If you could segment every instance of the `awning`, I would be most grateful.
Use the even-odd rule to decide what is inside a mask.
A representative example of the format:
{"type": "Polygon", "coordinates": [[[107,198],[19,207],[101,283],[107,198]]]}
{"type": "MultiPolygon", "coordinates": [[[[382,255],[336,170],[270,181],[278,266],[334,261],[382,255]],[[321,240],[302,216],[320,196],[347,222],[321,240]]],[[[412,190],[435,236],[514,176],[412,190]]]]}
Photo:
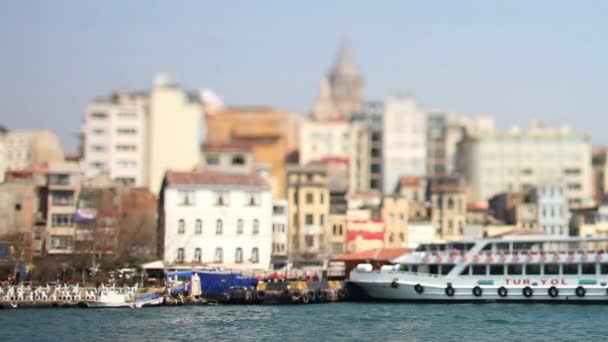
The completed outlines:
{"type": "Polygon", "coordinates": [[[163,269],[165,268],[164,264],[162,260],[157,260],[159,261],[155,261],[143,264],[140,265],[142,269],[146,270],[147,269],[163,269]]]}

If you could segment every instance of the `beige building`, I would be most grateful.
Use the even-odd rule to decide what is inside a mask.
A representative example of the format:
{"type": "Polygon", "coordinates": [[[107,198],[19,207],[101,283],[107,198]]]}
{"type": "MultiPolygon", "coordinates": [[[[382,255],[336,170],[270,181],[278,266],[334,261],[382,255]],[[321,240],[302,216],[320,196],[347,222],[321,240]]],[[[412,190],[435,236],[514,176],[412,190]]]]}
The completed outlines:
{"type": "Polygon", "coordinates": [[[345,252],[346,234],[346,215],[342,213],[330,213],[328,217],[328,221],[326,227],[325,236],[327,249],[330,256],[340,255],[345,252]]]}
{"type": "Polygon", "coordinates": [[[60,162],[50,164],[48,169],[47,178],[48,199],[47,204],[46,253],[50,255],[73,253],[74,249],[75,226],[74,217],[77,207],[77,200],[81,189],[82,179],[81,169],[77,163],[60,162]]]}
{"type": "Polygon", "coordinates": [[[409,220],[421,220],[427,218],[430,204],[426,200],[426,194],[427,182],[425,178],[414,176],[402,176],[399,181],[398,187],[396,192],[407,199],[409,204],[409,220]]]}
{"type": "Polygon", "coordinates": [[[219,144],[215,145],[209,144],[205,144],[201,146],[201,153],[198,168],[202,170],[226,172],[231,173],[249,173],[256,170],[255,160],[252,148],[247,145],[241,145],[232,143],[234,144],[219,144]]]}
{"type": "Polygon", "coordinates": [[[472,189],[471,200],[476,201],[486,200],[498,193],[506,191],[528,191],[540,184],[550,182],[563,182],[566,186],[570,208],[592,203],[591,149],[589,136],[572,132],[566,127],[557,129],[536,125],[525,131],[515,128],[507,132],[466,136],[459,145],[458,160],[458,172],[465,177],[472,189]]]}
{"type": "Polygon", "coordinates": [[[365,123],[359,122],[353,122],[350,124],[349,153],[349,192],[367,191],[371,190],[372,180],[372,151],[372,130],[365,123]]]}
{"type": "Polygon", "coordinates": [[[322,165],[309,165],[307,166],[289,166],[287,170],[287,192],[289,216],[289,222],[288,226],[290,246],[288,249],[292,260],[296,263],[300,262],[320,262],[325,259],[328,252],[326,242],[325,234],[328,221],[330,202],[328,184],[328,173],[326,167],[322,165]]]}
{"type": "Polygon", "coordinates": [[[520,203],[515,206],[515,223],[517,228],[521,229],[538,230],[539,227],[538,222],[539,215],[538,214],[538,203],[520,203]]]}
{"type": "Polygon", "coordinates": [[[385,226],[384,247],[405,247],[408,243],[408,226],[409,208],[408,201],[404,196],[396,195],[384,195],[382,203],[382,216],[385,226]]]}
{"type": "Polygon", "coordinates": [[[21,170],[35,163],[59,162],[64,160],[64,152],[58,137],[52,132],[48,130],[34,131],[7,131],[3,137],[4,143],[4,170],[21,170]]]}
{"type": "Polygon", "coordinates": [[[437,234],[441,239],[448,240],[458,240],[463,238],[466,221],[466,186],[463,179],[455,176],[446,176],[442,177],[433,177],[429,178],[429,187],[431,207],[431,221],[437,230],[437,234]]]}
{"type": "Polygon", "coordinates": [[[159,193],[162,181],[167,170],[191,170],[199,161],[200,124],[202,117],[202,108],[198,96],[193,95],[165,81],[157,79],[150,98],[150,118],[148,136],[148,158],[150,172],[149,187],[153,193],[159,193]]]}
{"type": "Polygon", "coordinates": [[[270,107],[243,107],[233,108],[229,107],[205,113],[206,142],[213,145],[220,144],[235,143],[250,146],[253,150],[256,163],[265,165],[268,170],[274,198],[284,198],[286,191],[286,164],[290,161],[295,161],[294,155],[297,155],[299,143],[300,124],[307,119],[300,115],[287,111],[270,107]]]}

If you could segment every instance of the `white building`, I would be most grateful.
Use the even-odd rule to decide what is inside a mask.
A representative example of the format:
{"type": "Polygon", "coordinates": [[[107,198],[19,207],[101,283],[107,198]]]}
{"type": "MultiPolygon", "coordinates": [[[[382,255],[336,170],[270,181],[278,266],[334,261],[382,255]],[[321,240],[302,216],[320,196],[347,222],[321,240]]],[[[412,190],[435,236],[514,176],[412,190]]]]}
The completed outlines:
{"type": "Polygon", "coordinates": [[[92,177],[101,173],[107,173],[113,179],[129,185],[146,186],[154,193],[158,193],[164,173],[169,169],[182,170],[190,170],[197,165],[199,159],[200,123],[202,119],[202,108],[198,97],[171,83],[166,76],[161,74],[157,76],[153,89],[149,92],[139,93],[118,92],[110,97],[97,99],[88,105],[83,130],[84,138],[84,171],[87,177],[92,177]]]}
{"type": "Polygon", "coordinates": [[[270,266],[272,246],[272,198],[269,186],[263,178],[255,173],[241,174],[204,171],[178,172],[169,170],[164,179],[160,197],[161,218],[159,241],[165,263],[169,265],[200,264],[210,264],[230,268],[266,269],[270,266]]]}
{"type": "Polygon", "coordinates": [[[569,228],[570,214],[568,204],[567,190],[565,184],[555,183],[547,183],[541,185],[534,191],[534,195],[537,204],[538,220],[538,228],[547,234],[569,236],[569,228]]]}
{"type": "Polygon", "coordinates": [[[107,173],[112,179],[127,185],[142,186],[147,185],[148,178],[145,155],[146,151],[146,141],[147,109],[148,95],[143,93],[135,93],[119,92],[106,99],[98,99],[88,104],[86,110],[86,115],[83,130],[85,136],[83,170],[86,177],[94,177],[101,173],[107,173]]]}
{"type": "Polygon", "coordinates": [[[564,127],[557,129],[540,126],[525,131],[515,128],[507,132],[486,133],[466,136],[459,145],[457,161],[459,174],[464,175],[472,190],[472,201],[483,201],[500,192],[521,191],[528,191],[542,184],[559,182],[566,184],[569,207],[573,207],[590,204],[592,199],[591,154],[590,138],[586,135],[574,133],[564,127]]]}
{"type": "Polygon", "coordinates": [[[305,165],[313,161],[318,161],[327,158],[341,158],[348,159],[350,152],[350,124],[345,121],[332,121],[328,122],[312,121],[307,121],[300,126],[300,164],[305,165]]]}
{"type": "Polygon", "coordinates": [[[391,192],[397,184],[399,179],[402,175],[421,176],[426,176],[426,158],[427,154],[426,145],[426,114],[417,104],[415,97],[408,95],[388,96],[385,101],[383,119],[383,192],[387,193],[391,192]]]}
{"type": "Polygon", "coordinates": [[[286,199],[273,199],[272,218],[272,258],[273,264],[278,264],[285,263],[287,259],[288,251],[288,203],[286,199]]]}

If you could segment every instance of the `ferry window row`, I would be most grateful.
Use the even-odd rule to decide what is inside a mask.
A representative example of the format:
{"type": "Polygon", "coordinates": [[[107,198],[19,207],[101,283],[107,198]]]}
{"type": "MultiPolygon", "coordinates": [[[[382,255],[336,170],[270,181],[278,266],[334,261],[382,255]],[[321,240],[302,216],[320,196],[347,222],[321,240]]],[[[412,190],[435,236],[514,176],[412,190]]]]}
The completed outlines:
{"type": "Polygon", "coordinates": [[[485,264],[468,265],[459,275],[585,275],[608,274],[608,263],[603,263],[599,264],[593,263],[565,263],[563,264],[551,263],[545,264],[507,264],[503,265],[485,264]]]}
{"type": "MultiPolygon", "coordinates": [[[[492,275],[498,276],[507,275],[585,275],[608,274],[608,263],[603,263],[599,264],[593,263],[567,263],[563,264],[553,263],[545,264],[507,264],[503,265],[487,264],[475,264],[466,266],[460,273],[460,275],[477,275],[481,276],[492,275]]],[[[399,265],[399,270],[404,271],[433,274],[434,275],[446,275],[454,269],[455,264],[412,264],[410,265],[399,265]]]]}

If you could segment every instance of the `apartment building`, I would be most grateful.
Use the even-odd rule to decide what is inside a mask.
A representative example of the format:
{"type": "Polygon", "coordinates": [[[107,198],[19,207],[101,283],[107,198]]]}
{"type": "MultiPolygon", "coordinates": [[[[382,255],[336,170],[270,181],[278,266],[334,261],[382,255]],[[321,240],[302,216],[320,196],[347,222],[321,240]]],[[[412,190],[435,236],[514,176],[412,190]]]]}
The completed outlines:
{"type": "Polygon", "coordinates": [[[528,191],[544,183],[562,182],[566,185],[569,207],[590,205],[592,201],[591,148],[589,135],[574,133],[565,126],[557,129],[537,124],[524,131],[514,128],[506,132],[487,133],[467,136],[459,145],[458,160],[458,173],[464,176],[472,188],[471,201],[483,201],[501,192],[528,191]]]}

